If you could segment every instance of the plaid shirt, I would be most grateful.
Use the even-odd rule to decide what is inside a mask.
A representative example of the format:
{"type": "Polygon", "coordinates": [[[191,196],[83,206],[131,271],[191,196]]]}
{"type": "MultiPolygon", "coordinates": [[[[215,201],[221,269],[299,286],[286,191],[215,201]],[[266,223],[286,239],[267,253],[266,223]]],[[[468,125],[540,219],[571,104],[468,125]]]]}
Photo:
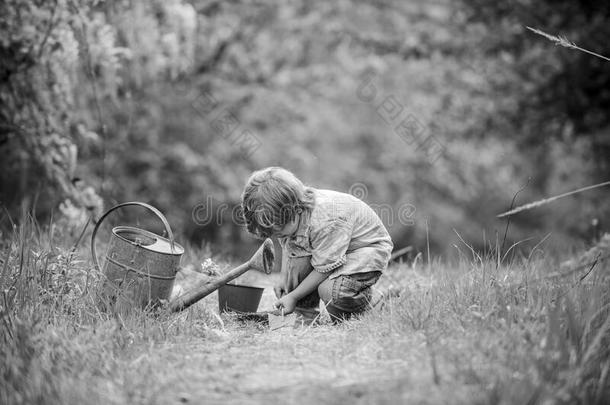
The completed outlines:
{"type": "Polygon", "coordinates": [[[302,213],[297,231],[292,236],[278,239],[289,258],[311,256],[311,264],[316,271],[324,273],[331,272],[331,279],[339,276],[374,271],[384,271],[387,267],[393,246],[390,236],[378,215],[364,202],[349,194],[328,190],[314,189],[315,203],[313,210],[302,213]]]}

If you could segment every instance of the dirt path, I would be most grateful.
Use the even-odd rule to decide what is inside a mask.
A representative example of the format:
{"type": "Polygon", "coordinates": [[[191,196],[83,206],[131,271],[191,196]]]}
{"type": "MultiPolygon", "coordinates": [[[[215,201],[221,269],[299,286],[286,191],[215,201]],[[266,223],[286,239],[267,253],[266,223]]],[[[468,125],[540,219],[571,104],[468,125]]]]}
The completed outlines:
{"type": "MultiPolygon", "coordinates": [[[[284,403],[328,403],[446,403],[447,398],[452,398],[452,403],[470,403],[473,399],[472,392],[466,387],[444,382],[440,385],[435,385],[430,354],[423,333],[401,334],[393,330],[391,322],[378,323],[380,327],[371,328],[370,323],[376,320],[365,317],[339,326],[326,325],[274,331],[253,322],[246,323],[225,318],[213,327],[201,327],[201,338],[144,349],[141,357],[134,360],[131,368],[149,377],[136,382],[150,386],[147,391],[135,388],[133,392],[145,394],[149,398],[131,398],[147,402],[163,404],[180,403],[284,403]]],[[[266,288],[259,310],[270,310],[274,299],[272,289],[266,288]]],[[[249,282],[267,287],[273,285],[273,278],[262,278],[255,275],[245,277],[249,282]]],[[[216,305],[215,293],[196,305],[216,305]]]]}
{"type": "Polygon", "coordinates": [[[211,332],[207,338],[198,343],[171,344],[150,352],[149,364],[166,364],[168,368],[158,383],[154,385],[152,397],[159,403],[266,403],[329,403],[358,403],[382,402],[395,403],[397,399],[426,403],[441,403],[450,386],[440,387],[434,385],[429,356],[425,347],[425,339],[422,335],[394,336],[393,343],[396,348],[380,347],[374,336],[359,335],[357,323],[343,327],[324,326],[288,332],[271,331],[252,325],[245,325],[240,329],[211,332]]]}

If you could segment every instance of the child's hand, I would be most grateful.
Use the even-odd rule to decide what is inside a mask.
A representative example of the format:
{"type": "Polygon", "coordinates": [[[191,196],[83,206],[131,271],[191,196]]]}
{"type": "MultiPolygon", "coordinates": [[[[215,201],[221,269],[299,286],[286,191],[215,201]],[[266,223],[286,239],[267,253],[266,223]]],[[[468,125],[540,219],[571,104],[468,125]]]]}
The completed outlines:
{"type": "Polygon", "coordinates": [[[283,314],[286,315],[292,313],[295,309],[297,301],[292,295],[293,294],[286,294],[273,304],[276,309],[283,309],[283,314]]]}

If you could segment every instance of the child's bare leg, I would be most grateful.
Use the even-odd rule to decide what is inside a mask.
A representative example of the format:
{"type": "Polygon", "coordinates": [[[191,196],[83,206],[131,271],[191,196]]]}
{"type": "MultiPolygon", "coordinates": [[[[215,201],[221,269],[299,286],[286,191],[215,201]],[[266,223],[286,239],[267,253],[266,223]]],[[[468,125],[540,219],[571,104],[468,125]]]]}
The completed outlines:
{"type": "MultiPolygon", "coordinates": [[[[297,257],[292,257],[284,250],[282,253],[282,269],[281,271],[284,278],[284,288],[286,293],[293,291],[307,276],[313,269],[311,262],[311,256],[297,257]]],[[[318,307],[320,299],[317,290],[297,302],[297,307],[309,309],[318,307]]]]}

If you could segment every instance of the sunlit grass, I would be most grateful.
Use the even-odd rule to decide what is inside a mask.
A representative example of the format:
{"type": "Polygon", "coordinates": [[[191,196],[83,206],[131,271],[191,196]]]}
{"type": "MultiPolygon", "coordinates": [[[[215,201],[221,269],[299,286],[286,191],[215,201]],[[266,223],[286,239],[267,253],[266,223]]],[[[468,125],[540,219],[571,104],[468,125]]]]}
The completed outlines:
{"type": "Polygon", "coordinates": [[[382,307],[338,326],[327,324],[280,333],[271,332],[261,325],[218,316],[216,303],[210,298],[176,315],[164,310],[149,312],[137,309],[128,314],[104,312],[98,308],[95,284],[100,276],[93,270],[85,249],[71,252],[73,242],[57,243],[61,236],[44,233],[29,220],[24,220],[9,239],[3,241],[1,253],[0,403],[93,403],[130,404],[213,401],[302,403],[310,400],[320,402],[392,403],[410,401],[429,403],[604,403],[610,393],[608,389],[610,330],[608,268],[608,237],[602,241],[601,248],[564,266],[540,255],[501,261],[495,251],[482,256],[463,254],[458,262],[406,263],[393,265],[379,287],[393,286],[401,295],[389,297],[382,307]]]}

